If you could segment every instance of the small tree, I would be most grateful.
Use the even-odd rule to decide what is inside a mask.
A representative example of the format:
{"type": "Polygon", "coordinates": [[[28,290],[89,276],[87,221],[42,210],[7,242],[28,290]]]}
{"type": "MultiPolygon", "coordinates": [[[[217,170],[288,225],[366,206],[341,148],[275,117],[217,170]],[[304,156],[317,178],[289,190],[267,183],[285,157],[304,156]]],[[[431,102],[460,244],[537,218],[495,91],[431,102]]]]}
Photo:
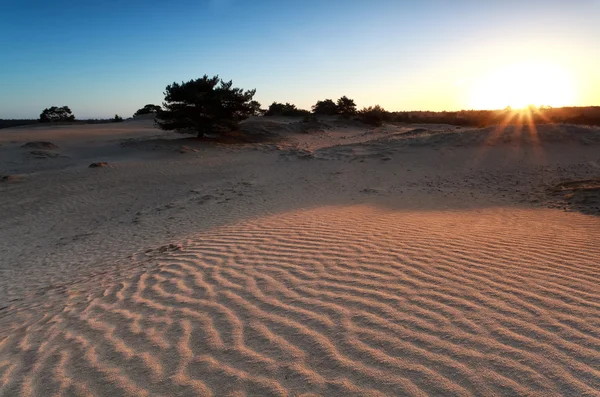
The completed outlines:
{"type": "Polygon", "coordinates": [[[338,114],[338,109],[336,104],[333,100],[329,99],[325,99],[327,100],[319,101],[314,105],[313,104],[312,109],[313,113],[317,114],[328,115],[334,115],[338,114]]]}
{"type": "Polygon", "coordinates": [[[273,102],[265,113],[264,116],[278,116],[297,117],[304,116],[310,113],[307,110],[299,109],[294,104],[286,103],[285,104],[281,103],[273,102]]]}
{"type": "Polygon", "coordinates": [[[210,133],[217,133],[238,128],[241,121],[256,113],[260,110],[260,104],[252,99],[255,94],[255,89],[245,91],[239,88],[234,88],[232,81],[226,82],[222,80],[217,76],[210,78],[206,74],[201,78],[180,83],[174,83],[166,87],[165,95],[164,110],[159,111],[157,115],[157,125],[164,130],[175,130],[179,132],[196,133],[200,137],[210,133]]]}
{"type": "Polygon", "coordinates": [[[134,117],[146,114],[154,114],[158,113],[161,109],[161,106],[156,105],[152,104],[147,104],[142,108],[136,111],[133,115],[134,117]]]}
{"type": "Polygon", "coordinates": [[[348,117],[352,116],[356,114],[356,106],[355,101],[345,96],[343,96],[337,100],[337,110],[339,114],[348,117]]]}
{"type": "Polygon", "coordinates": [[[376,105],[372,107],[364,108],[358,112],[360,120],[364,123],[376,126],[381,126],[383,122],[388,120],[389,116],[388,112],[379,105],[376,105]]]}
{"type": "Polygon", "coordinates": [[[55,122],[74,121],[75,117],[72,112],[68,106],[56,107],[58,106],[52,106],[52,107],[44,109],[40,116],[40,122],[55,122]]]}
{"type": "Polygon", "coordinates": [[[251,109],[252,109],[250,115],[255,116],[262,116],[264,115],[266,111],[265,110],[261,108],[261,104],[258,101],[252,100],[249,105],[250,105],[251,109]]]}
{"type": "Polygon", "coordinates": [[[123,118],[117,114],[115,114],[114,118],[111,120],[114,122],[122,122],[123,120],[123,118]]]}

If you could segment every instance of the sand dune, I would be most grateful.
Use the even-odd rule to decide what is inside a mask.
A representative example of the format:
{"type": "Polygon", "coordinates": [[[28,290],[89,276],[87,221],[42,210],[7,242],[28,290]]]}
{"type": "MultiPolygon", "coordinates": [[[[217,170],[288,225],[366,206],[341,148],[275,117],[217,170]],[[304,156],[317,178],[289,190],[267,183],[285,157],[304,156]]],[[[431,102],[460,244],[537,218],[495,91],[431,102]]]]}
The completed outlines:
{"type": "Polygon", "coordinates": [[[472,131],[462,138],[446,126],[389,126],[367,131],[352,125],[340,126],[328,121],[328,127],[310,134],[287,125],[276,144],[195,146],[185,153],[172,150],[172,143],[146,141],[153,132],[142,123],[71,140],[34,131],[1,148],[18,161],[10,166],[24,177],[0,184],[3,212],[0,216],[0,298],[0,396],[484,396],[497,395],[568,396],[600,395],[600,217],[564,203],[558,208],[556,195],[584,191],[577,203],[589,209],[600,162],[594,137],[562,129],[559,138],[542,130],[542,147],[505,141],[483,146],[489,131],[472,131]],[[21,155],[25,141],[50,141],[72,162],[44,170],[21,155]],[[91,159],[109,161],[109,167],[87,169],[91,159]]]}
{"type": "Polygon", "coordinates": [[[104,285],[75,285],[66,289],[64,309],[52,314],[36,308],[22,312],[23,323],[14,323],[1,343],[3,395],[277,395],[597,395],[600,387],[600,295],[597,290],[600,222],[579,214],[575,227],[572,214],[557,214],[550,210],[524,211],[499,209],[446,212],[399,212],[364,206],[324,208],[287,213],[227,226],[194,236],[181,248],[155,260],[155,267],[104,285]]]}

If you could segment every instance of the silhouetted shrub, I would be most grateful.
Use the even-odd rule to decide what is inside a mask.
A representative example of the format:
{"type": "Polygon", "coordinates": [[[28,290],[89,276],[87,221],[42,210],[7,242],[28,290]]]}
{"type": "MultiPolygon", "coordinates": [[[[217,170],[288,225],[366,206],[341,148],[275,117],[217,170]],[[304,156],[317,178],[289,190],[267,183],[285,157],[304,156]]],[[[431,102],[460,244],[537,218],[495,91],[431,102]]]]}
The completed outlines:
{"type": "Polygon", "coordinates": [[[58,106],[52,106],[52,107],[44,109],[40,116],[40,122],[59,122],[72,121],[76,119],[72,112],[68,106],[56,107],[58,106]]]}
{"type": "Polygon", "coordinates": [[[355,115],[357,111],[355,101],[345,96],[343,96],[337,100],[336,107],[337,105],[337,113],[346,117],[349,117],[355,115]]]}
{"type": "Polygon", "coordinates": [[[312,111],[314,114],[329,115],[334,115],[338,114],[338,108],[336,104],[332,99],[326,99],[322,101],[318,101],[315,105],[312,106],[312,111]]]}
{"type": "Polygon", "coordinates": [[[133,115],[134,117],[147,114],[154,114],[158,113],[161,109],[161,106],[156,105],[152,104],[147,104],[142,108],[137,110],[133,115]]]}
{"type": "Polygon", "coordinates": [[[309,113],[310,114],[305,115],[302,120],[303,123],[313,123],[318,122],[317,116],[309,113]]]}
{"type": "Polygon", "coordinates": [[[124,119],[117,114],[116,113],[113,119],[111,119],[111,121],[116,122],[122,122],[123,120],[124,119]]]}
{"type": "Polygon", "coordinates": [[[384,121],[389,121],[389,113],[379,105],[376,105],[372,107],[364,108],[358,112],[359,120],[366,124],[377,126],[381,126],[384,121]]]}
{"type": "Polygon", "coordinates": [[[274,116],[297,117],[302,117],[311,113],[307,110],[299,109],[294,104],[286,103],[285,104],[281,103],[273,102],[268,109],[264,114],[266,116],[274,116]]]}
{"type": "Polygon", "coordinates": [[[189,133],[196,133],[200,137],[207,134],[220,133],[238,129],[241,121],[256,113],[260,108],[260,104],[252,99],[256,90],[246,90],[233,87],[232,81],[226,82],[222,80],[217,76],[210,78],[205,74],[202,78],[180,83],[174,83],[166,87],[165,95],[164,110],[159,111],[157,115],[157,124],[161,129],[189,133]]]}
{"type": "Polygon", "coordinates": [[[250,106],[252,110],[250,115],[255,116],[263,116],[267,110],[261,109],[261,104],[257,101],[254,100],[250,102],[250,106]]]}

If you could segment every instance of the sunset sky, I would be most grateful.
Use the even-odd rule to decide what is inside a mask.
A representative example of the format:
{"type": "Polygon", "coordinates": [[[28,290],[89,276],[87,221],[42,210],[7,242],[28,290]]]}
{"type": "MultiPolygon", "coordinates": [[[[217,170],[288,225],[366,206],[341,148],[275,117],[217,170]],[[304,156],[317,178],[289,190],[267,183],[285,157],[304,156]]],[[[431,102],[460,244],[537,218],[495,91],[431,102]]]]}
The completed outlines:
{"type": "Polygon", "coordinates": [[[53,105],[69,105],[78,118],[102,118],[118,114],[128,117],[145,103],[161,103],[166,84],[216,74],[242,88],[257,88],[256,98],[266,107],[273,101],[293,103],[307,109],[319,99],[347,96],[355,99],[359,107],[378,104],[389,110],[449,110],[534,105],[600,105],[600,0],[542,1],[531,0],[383,1],[324,0],[248,1],[236,0],[112,1],[54,1],[4,0],[0,13],[0,118],[37,118],[42,109],[53,105]]]}

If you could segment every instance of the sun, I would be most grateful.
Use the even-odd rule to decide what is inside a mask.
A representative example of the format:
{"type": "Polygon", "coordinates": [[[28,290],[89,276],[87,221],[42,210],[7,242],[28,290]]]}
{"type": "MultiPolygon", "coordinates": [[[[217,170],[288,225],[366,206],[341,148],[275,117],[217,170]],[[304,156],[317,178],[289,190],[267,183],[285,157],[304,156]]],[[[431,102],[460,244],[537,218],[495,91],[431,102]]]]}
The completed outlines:
{"type": "Polygon", "coordinates": [[[502,109],[509,106],[515,109],[520,109],[532,105],[539,106],[543,105],[555,107],[565,106],[573,104],[575,95],[573,85],[569,75],[562,68],[552,64],[544,64],[524,63],[511,65],[494,70],[482,77],[474,86],[472,97],[472,107],[478,109],[502,109]]]}

